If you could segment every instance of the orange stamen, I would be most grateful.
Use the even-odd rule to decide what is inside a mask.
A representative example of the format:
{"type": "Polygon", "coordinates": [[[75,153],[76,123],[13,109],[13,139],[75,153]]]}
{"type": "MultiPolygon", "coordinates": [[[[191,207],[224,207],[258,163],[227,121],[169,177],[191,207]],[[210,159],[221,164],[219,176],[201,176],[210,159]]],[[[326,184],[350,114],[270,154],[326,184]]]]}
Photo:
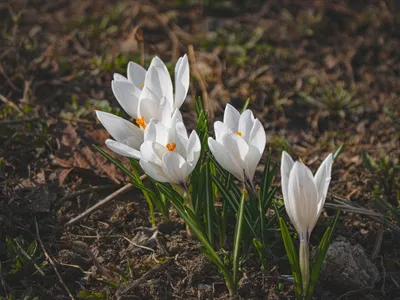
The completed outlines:
{"type": "Polygon", "coordinates": [[[239,132],[236,132],[237,135],[242,136],[242,133],[238,131],[239,132]]]}
{"type": "Polygon", "coordinates": [[[166,148],[170,151],[174,151],[174,150],[176,147],[176,143],[175,144],[174,142],[170,144],[169,142],[166,146],[166,148]]]}
{"type": "Polygon", "coordinates": [[[141,84],[142,88],[144,88],[144,83],[141,84]]]}
{"type": "Polygon", "coordinates": [[[142,118],[137,118],[136,120],[136,124],[137,124],[143,128],[144,129],[146,129],[146,125],[144,119],[144,117],[140,117],[142,118]]]}

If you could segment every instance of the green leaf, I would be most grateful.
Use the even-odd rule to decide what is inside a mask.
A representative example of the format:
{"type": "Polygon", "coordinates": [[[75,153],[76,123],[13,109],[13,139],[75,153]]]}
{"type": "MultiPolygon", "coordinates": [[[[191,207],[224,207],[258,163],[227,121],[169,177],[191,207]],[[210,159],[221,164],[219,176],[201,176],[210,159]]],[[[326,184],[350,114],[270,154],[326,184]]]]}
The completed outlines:
{"type": "MultiPolygon", "coordinates": [[[[235,213],[237,213],[239,208],[237,202],[231,194],[226,190],[224,186],[219,180],[216,176],[212,176],[213,181],[216,185],[219,191],[223,197],[228,202],[235,213]]],[[[253,238],[257,236],[256,232],[253,227],[252,219],[248,217],[252,215],[247,211],[246,213],[246,209],[247,207],[245,204],[245,213],[244,218],[246,222],[247,225],[251,231],[253,235],[253,238]]]]}
{"type": "Polygon", "coordinates": [[[333,160],[336,160],[337,158],[340,154],[344,146],[344,144],[341,144],[338,148],[333,155],[333,160]]]}
{"type": "Polygon", "coordinates": [[[210,163],[208,159],[206,159],[204,167],[204,176],[201,176],[205,179],[204,182],[205,200],[204,198],[205,210],[205,223],[206,225],[207,235],[212,245],[214,244],[214,232],[213,228],[214,228],[215,211],[213,194],[212,185],[212,181],[210,177],[211,176],[210,167],[210,163]]]}
{"type": "Polygon", "coordinates": [[[261,262],[261,266],[262,270],[265,270],[267,261],[266,262],[266,257],[264,256],[265,252],[265,249],[260,241],[255,238],[253,238],[253,244],[259,256],[261,262]]]}
{"type": "Polygon", "coordinates": [[[250,98],[247,98],[246,101],[243,106],[242,109],[241,113],[243,113],[248,107],[250,100],[250,98]]]}
{"type": "Polygon", "coordinates": [[[243,191],[242,194],[240,202],[240,206],[238,214],[236,220],[236,225],[234,237],[233,262],[233,278],[235,285],[237,284],[238,280],[239,262],[240,252],[240,246],[242,238],[243,226],[244,213],[245,199],[245,191],[243,191]]]}
{"type": "Polygon", "coordinates": [[[307,290],[305,300],[311,300],[315,290],[316,284],[317,284],[320,272],[322,266],[331,242],[333,236],[333,232],[335,228],[340,214],[340,210],[338,210],[332,222],[331,226],[327,228],[322,238],[318,247],[317,252],[315,259],[315,262],[312,267],[310,281],[309,285],[307,290]]]}
{"type": "Polygon", "coordinates": [[[297,295],[302,295],[301,275],[299,262],[296,250],[289,232],[284,220],[281,216],[279,219],[279,224],[281,229],[281,233],[285,248],[289,261],[291,267],[292,273],[295,283],[296,296],[297,295]]]}

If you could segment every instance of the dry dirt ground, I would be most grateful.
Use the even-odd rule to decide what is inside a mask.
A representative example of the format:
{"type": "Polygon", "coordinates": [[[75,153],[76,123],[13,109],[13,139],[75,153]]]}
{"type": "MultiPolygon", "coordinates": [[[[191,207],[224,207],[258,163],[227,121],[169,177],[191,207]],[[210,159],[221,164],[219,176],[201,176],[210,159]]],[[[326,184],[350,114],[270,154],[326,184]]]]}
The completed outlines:
{"type": "MultiPolygon", "coordinates": [[[[186,237],[183,223],[172,213],[172,222],[164,225],[158,217],[158,228],[151,228],[146,202],[133,188],[70,226],[65,224],[125,184],[126,178],[92,148],[93,144],[102,146],[108,135],[93,115],[96,108],[125,116],[111,92],[110,83],[113,72],[124,73],[128,62],[135,61],[147,66],[153,55],[159,55],[171,69],[179,56],[190,52],[192,80],[189,98],[201,96],[212,117],[220,118],[224,105],[229,102],[240,108],[249,97],[251,108],[264,125],[267,133],[267,145],[277,162],[284,147],[315,169],[323,158],[343,143],[344,148],[334,166],[329,202],[332,206],[338,198],[365,211],[343,210],[335,235],[353,245],[360,244],[379,271],[379,280],[370,286],[348,290],[322,282],[316,293],[316,299],[400,299],[400,236],[396,225],[399,221],[400,89],[400,7],[396,0],[338,1],[215,1],[175,0],[171,1],[28,0],[0,2],[0,237],[0,295],[9,299],[112,299],[118,295],[123,299],[228,299],[221,274],[201,254],[200,244],[186,237]]],[[[242,269],[239,296],[245,299],[293,299],[293,286],[284,276],[290,273],[280,238],[276,232],[276,239],[271,242],[270,268],[264,278],[253,259],[246,261],[242,269]]],[[[194,115],[192,102],[183,105],[185,122],[193,129],[194,115]]],[[[315,229],[313,244],[317,245],[325,227],[315,229]]]]}

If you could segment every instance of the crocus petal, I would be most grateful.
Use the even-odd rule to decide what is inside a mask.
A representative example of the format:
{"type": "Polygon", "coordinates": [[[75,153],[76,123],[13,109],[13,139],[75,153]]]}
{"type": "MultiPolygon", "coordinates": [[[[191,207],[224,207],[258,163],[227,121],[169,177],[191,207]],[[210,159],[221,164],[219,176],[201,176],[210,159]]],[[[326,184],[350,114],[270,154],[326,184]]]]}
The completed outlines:
{"type": "Polygon", "coordinates": [[[182,156],[177,153],[173,152],[168,152],[164,154],[163,159],[162,169],[166,177],[170,183],[179,184],[185,183],[187,179],[188,175],[188,164],[182,156]]]}
{"type": "Polygon", "coordinates": [[[175,147],[174,152],[175,152],[179,154],[186,159],[186,152],[188,140],[187,135],[186,128],[183,123],[184,122],[180,122],[171,125],[171,126],[168,130],[168,138],[167,143],[171,144],[175,143],[175,147]]]}
{"type": "Polygon", "coordinates": [[[165,176],[163,172],[162,167],[158,165],[147,161],[143,159],[140,160],[140,165],[147,175],[148,175],[155,180],[161,182],[168,182],[168,180],[165,176]]]}
{"type": "Polygon", "coordinates": [[[293,160],[287,152],[283,151],[282,153],[281,164],[281,184],[282,192],[286,210],[290,219],[292,219],[290,207],[289,203],[288,190],[288,186],[290,173],[294,165],[294,161],[293,160]]]}
{"type": "Polygon", "coordinates": [[[238,130],[241,134],[242,138],[248,143],[249,141],[250,133],[253,127],[252,112],[248,109],[240,115],[239,121],[238,130]]]}
{"type": "Polygon", "coordinates": [[[222,138],[224,135],[233,133],[229,127],[224,123],[220,121],[216,121],[214,124],[214,129],[216,140],[221,143],[222,142],[222,138]]]}
{"type": "Polygon", "coordinates": [[[159,110],[160,108],[160,98],[157,97],[148,87],[144,87],[140,96],[138,111],[138,116],[143,117],[144,117],[145,122],[147,123],[153,118],[157,119],[158,121],[160,118],[159,110]]]}
{"type": "Polygon", "coordinates": [[[102,124],[110,134],[116,141],[121,142],[135,149],[139,149],[140,146],[143,142],[143,132],[139,128],[128,121],[112,114],[100,111],[96,111],[97,118],[99,119],[102,124]]]}
{"type": "Polygon", "coordinates": [[[121,106],[131,117],[137,118],[138,104],[139,102],[140,90],[131,83],[129,81],[113,80],[111,84],[112,90],[114,95],[121,106]]]}
{"type": "Polygon", "coordinates": [[[124,81],[129,82],[129,80],[124,76],[120,74],[116,73],[114,73],[113,76],[114,81],[124,81]]]}
{"type": "Polygon", "coordinates": [[[256,168],[260,160],[262,155],[257,148],[251,145],[249,145],[249,150],[246,156],[245,162],[246,164],[246,175],[250,181],[252,181],[256,170],[256,168]]]}
{"type": "Polygon", "coordinates": [[[236,161],[233,161],[228,152],[224,147],[224,146],[212,138],[210,136],[208,139],[208,143],[210,150],[214,156],[217,161],[221,166],[223,168],[233,175],[238,179],[241,181],[244,181],[244,176],[243,171],[236,161]]]}
{"type": "Polygon", "coordinates": [[[225,123],[232,132],[237,132],[238,130],[239,121],[240,117],[240,113],[232,106],[233,105],[227,104],[225,108],[223,123],[225,123]]]}
{"type": "Polygon", "coordinates": [[[257,118],[256,120],[254,120],[253,126],[251,130],[249,140],[249,144],[257,148],[261,155],[264,151],[266,142],[266,138],[265,131],[261,123],[257,118]]]}
{"type": "Polygon", "coordinates": [[[146,73],[146,69],[134,62],[130,62],[128,63],[127,72],[128,80],[134,84],[138,89],[142,89],[145,79],[146,73]]]}
{"type": "Polygon", "coordinates": [[[168,142],[168,130],[166,126],[163,123],[158,120],[154,119],[153,118],[147,126],[144,132],[144,142],[149,141],[156,142],[160,144],[165,146],[168,142]]]}
{"type": "Polygon", "coordinates": [[[187,55],[185,54],[184,56],[179,59],[176,65],[175,70],[175,93],[174,108],[175,108],[179,109],[184,101],[186,97],[188,91],[190,78],[189,71],[189,67],[187,55]]]}
{"type": "Polygon", "coordinates": [[[245,172],[246,166],[245,160],[250,148],[243,138],[238,135],[233,133],[228,135],[223,136],[222,141],[222,145],[227,149],[232,160],[237,162],[237,163],[240,167],[243,173],[244,170],[245,172]]]}
{"type": "Polygon", "coordinates": [[[140,148],[141,155],[142,159],[160,166],[162,165],[162,158],[164,154],[168,152],[167,148],[156,142],[152,142],[148,141],[142,144],[140,148]]]}
{"type": "Polygon", "coordinates": [[[321,212],[324,205],[331,178],[331,172],[333,161],[333,155],[331,154],[330,153],[322,163],[316,173],[314,177],[314,182],[317,188],[319,196],[319,200],[318,209],[319,213],[321,212]]]}
{"type": "Polygon", "coordinates": [[[288,203],[292,214],[292,222],[295,226],[301,238],[299,239],[308,240],[315,224],[314,221],[318,213],[318,192],[315,185],[311,171],[303,164],[296,161],[290,173],[288,185],[288,193],[289,199],[288,203]]]}
{"type": "Polygon", "coordinates": [[[137,150],[125,144],[116,141],[111,139],[107,139],[105,142],[106,146],[112,151],[120,155],[127,157],[138,159],[142,158],[141,157],[140,151],[137,150]]]}
{"type": "Polygon", "coordinates": [[[167,126],[169,126],[171,123],[173,108],[170,103],[167,99],[166,97],[163,97],[160,102],[159,111],[158,116],[159,114],[160,121],[167,126]]]}
{"type": "Polygon", "coordinates": [[[187,153],[186,159],[189,166],[188,167],[188,175],[192,172],[196,165],[199,159],[201,152],[201,145],[200,140],[196,131],[192,131],[189,138],[186,151],[187,153]]]}
{"type": "Polygon", "coordinates": [[[145,86],[149,86],[149,87],[160,99],[164,96],[166,97],[172,106],[174,105],[173,100],[173,92],[172,81],[169,73],[167,68],[161,59],[160,60],[157,56],[153,58],[148,71],[146,75],[145,86]]]}

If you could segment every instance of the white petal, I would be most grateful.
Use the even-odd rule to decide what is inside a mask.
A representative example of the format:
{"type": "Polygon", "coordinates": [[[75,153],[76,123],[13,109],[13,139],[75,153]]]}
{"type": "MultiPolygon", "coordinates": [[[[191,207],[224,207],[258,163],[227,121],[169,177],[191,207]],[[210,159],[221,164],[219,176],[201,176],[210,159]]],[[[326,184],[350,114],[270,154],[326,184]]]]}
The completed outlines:
{"type": "Polygon", "coordinates": [[[139,102],[140,90],[131,83],[127,81],[119,81],[113,80],[111,84],[112,90],[114,95],[123,109],[132,117],[137,118],[138,104],[139,102]]]}
{"type": "Polygon", "coordinates": [[[112,151],[120,155],[127,157],[138,159],[142,158],[141,157],[140,151],[137,150],[131,147],[124,144],[111,139],[107,139],[105,143],[108,148],[112,151]]]}
{"type": "Polygon", "coordinates": [[[266,142],[266,138],[265,131],[261,123],[258,119],[255,119],[253,124],[253,128],[251,130],[249,140],[249,144],[256,147],[259,151],[262,155],[263,154],[265,147],[266,142]]]}
{"type": "Polygon", "coordinates": [[[147,123],[153,118],[158,119],[156,120],[160,119],[160,98],[157,97],[148,87],[144,87],[140,96],[138,111],[138,116],[143,117],[144,117],[145,122],[147,123]]]}
{"type": "Polygon", "coordinates": [[[227,135],[223,136],[222,141],[222,145],[223,145],[225,149],[227,149],[230,156],[232,160],[237,162],[237,163],[240,167],[243,173],[245,171],[247,166],[246,161],[246,157],[249,151],[249,147],[248,145],[242,137],[234,133],[227,135]]]}
{"type": "Polygon", "coordinates": [[[163,95],[166,97],[172,106],[174,105],[173,100],[173,92],[172,81],[168,70],[164,63],[157,56],[153,58],[148,71],[146,75],[145,86],[149,86],[149,88],[161,99],[163,95]]]}
{"type": "Polygon", "coordinates": [[[183,121],[182,115],[181,112],[177,109],[175,109],[172,115],[170,123],[169,127],[170,126],[172,126],[172,124],[175,124],[181,121],[183,121]]]}
{"type": "Polygon", "coordinates": [[[186,151],[187,153],[186,159],[189,166],[188,173],[189,174],[192,172],[196,165],[199,159],[201,152],[201,145],[200,140],[196,131],[192,131],[189,138],[186,151]]]}
{"type": "Polygon", "coordinates": [[[184,122],[179,122],[177,123],[172,125],[168,130],[168,139],[167,143],[171,144],[175,143],[176,148],[175,146],[174,152],[178,153],[183,157],[186,159],[186,153],[187,145],[188,141],[186,128],[183,123],[184,122]]]}
{"type": "Polygon", "coordinates": [[[161,182],[168,182],[168,180],[165,176],[163,172],[162,167],[158,165],[147,161],[143,159],[141,159],[140,162],[140,164],[145,173],[155,180],[161,182]]]}
{"type": "Polygon", "coordinates": [[[228,127],[232,132],[237,132],[238,130],[240,115],[240,114],[232,105],[228,104],[227,104],[225,108],[224,116],[223,121],[228,127]]]}
{"type": "Polygon", "coordinates": [[[318,209],[319,213],[321,212],[324,205],[331,178],[331,172],[333,161],[333,155],[331,154],[330,153],[322,163],[316,173],[314,177],[314,182],[317,188],[319,196],[319,202],[318,209]]]}
{"type": "Polygon", "coordinates": [[[97,118],[99,119],[102,124],[114,139],[117,141],[128,145],[135,149],[139,149],[140,146],[143,142],[143,131],[141,130],[130,122],[124,119],[109,113],[98,111],[96,111],[97,118]]]}
{"type": "Polygon", "coordinates": [[[251,145],[249,145],[249,150],[246,156],[245,163],[246,161],[246,176],[250,179],[248,180],[252,181],[256,170],[256,168],[262,156],[262,155],[257,148],[251,145]]]}
{"type": "Polygon", "coordinates": [[[114,81],[124,81],[129,82],[129,80],[124,76],[120,74],[116,73],[114,73],[113,76],[114,81]]]}
{"type": "Polygon", "coordinates": [[[224,135],[233,133],[226,124],[220,121],[216,121],[214,124],[214,129],[216,140],[221,143],[222,142],[222,138],[224,135]]]}
{"type": "Polygon", "coordinates": [[[155,142],[153,142],[147,141],[149,142],[144,142],[140,148],[141,155],[142,159],[160,166],[162,165],[162,158],[165,153],[168,152],[167,148],[155,142]]]}
{"type": "Polygon", "coordinates": [[[301,239],[308,240],[315,224],[314,220],[318,214],[318,192],[315,185],[311,171],[303,164],[299,162],[295,162],[295,163],[289,177],[288,189],[289,203],[292,216],[292,222],[298,231],[301,239]]]}
{"type": "Polygon", "coordinates": [[[287,152],[283,151],[282,153],[281,164],[281,185],[283,197],[285,205],[286,211],[290,219],[293,220],[291,211],[291,207],[289,204],[290,198],[289,200],[288,193],[288,186],[290,173],[294,165],[294,161],[293,160],[287,152]]]}
{"type": "Polygon", "coordinates": [[[189,174],[188,173],[188,165],[184,158],[176,152],[171,151],[164,154],[163,159],[163,163],[162,168],[164,173],[166,177],[170,183],[179,184],[186,183],[187,178],[189,174]]]}
{"type": "Polygon", "coordinates": [[[138,89],[142,89],[145,81],[146,71],[143,67],[138,64],[134,62],[129,62],[128,65],[127,72],[128,80],[134,84],[138,89]]]}
{"type": "Polygon", "coordinates": [[[253,115],[251,111],[247,109],[246,111],[241,114],[239,121],[238,130],[241,134],[242,138],[247,142],[249,142],[250,134],[251,131],[253,127],[253,123],[252,116],[253,115]]]}
{"type": "Polygon", "coordinates": [[[227,149],[225,149],[223,145],[218,142],[210,137],[208,139],[208,143],[210,150],[214,156],[217,161],[221,166],[223,168],[236,177],[239,181],[244,181],[244,176],[242,168],[241,168],[237,162],[232,160],[229,154],[227,149]]]}
{"type": "Polygon", "coordinates": [[[145,131],[144,132],[144,141],[149,141],[156,142],[164,146],[168,143],[168,130],[166,126],[161,122],[157,120],[154,119],[150,121],[150,122],[147,126],[145,131]]]}
{"type": "Polygon", "coordinates": [[[163,97],[160,102],[159,113],[158,112],[160,120],[160,121],[167,126],[169,126],[171,123],[173,108],[169,102],[166,98],[167,97],[163,97]]]}
{"type": "Polygon", "coordinates": [[[179,59],[176,65],[175,70],[175,93],[174,108],[180,108],[186,97],[188,91],[190,78],[189,69],[189,65],[187,55],[185,54],[184,56],[179,59]]]}

